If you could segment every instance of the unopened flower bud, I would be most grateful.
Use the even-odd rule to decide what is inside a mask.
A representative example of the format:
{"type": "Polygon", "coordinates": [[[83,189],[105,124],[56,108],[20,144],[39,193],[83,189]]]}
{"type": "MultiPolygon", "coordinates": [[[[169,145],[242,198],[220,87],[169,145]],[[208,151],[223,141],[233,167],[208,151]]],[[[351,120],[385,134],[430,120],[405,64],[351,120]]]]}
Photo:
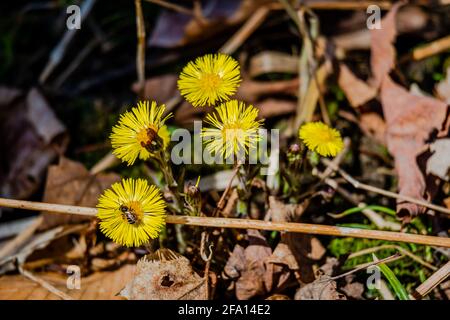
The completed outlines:
{"type": "Polygon", "coordinates": [[[191,183],[189,183],[185,188],[185,200],[190,214],[195,215],[199,215],[201,211],[201,207],[202,201],[201,192],[198,186],[191,183]]]}
{"type": "Polygon", "coordinates": [[[301,145],[297,144],[291,144],[287,152],[287,158],[289,166],[291,169],[296,170],[300,168],[302,163],[302,160],[303,148],[301,145]]]}

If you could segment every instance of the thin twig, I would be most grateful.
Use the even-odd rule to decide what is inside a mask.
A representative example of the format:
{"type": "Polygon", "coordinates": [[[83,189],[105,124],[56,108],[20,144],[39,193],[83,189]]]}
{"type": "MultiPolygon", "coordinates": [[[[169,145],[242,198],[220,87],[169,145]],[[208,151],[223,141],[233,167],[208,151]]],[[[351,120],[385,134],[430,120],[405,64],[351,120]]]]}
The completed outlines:
{"type": "Polygon", "coordinates": [[[324,158],[320,160],[326,165],[331,167],[339,173],[345,180],[351,184],[357,189],[362,189],[371,192],[377,193],[385,196],[402,200],[417,204],[422,206],[427,207],[433,210],[448,214],[450,214],[450,209],[445,208],[441,206],[435,205],[426,201],[407,196],[392,192],[379,188],[375,187],[362,183],[355,179],[349,174],[337,166],[336,166],[329,160],[324,158]]]}
{"type": "Polygon", "coordinates": [[[20,273],[27,278],[37,283],[46,289],[50,292],[56,295],[64,300],[73,300],[75,299],[55,287],[46,281],[36,276],[30,272],[21,268],[19,268],[20,273]]]}
{"type": "Polygon", "coordinates": [[[367,263],[342,274],[326,279],[327,280],[336,280],[346,276],[368,268],[368,267],[376,265],[383,263],[387,263],[398,260],[398,259],[403,257],[398,253],[396,253],[396,254],[380,260],[367,263]]]}
{"type": "Polygon", "coordinates": [[[410,252],[410,251],[403,248],[397,245],[381,245],[375,247],[364,249],[357,252],[353,253],[348,256],[348,259],[351,259],[360,256],[376,252],[381,250],[388,249],[395,249],[397,250],[402,254],[409,257],[420,264],[434,271],[438,268],[428,263],[419,257],[410,252]]]}
{"type": "Polygon", "coordinates": [[[232,176],[226,188],[222,194],[221,198],[220,198],[216,208],[214,211],[213,216],[218,216],[221,212],[222,211],[225,204],[225,200],[230,190],[231,190],[233,181],[237,174],[241,165],[237,164],[234,171],[232,176]]]}
{"type": "MultiPolygon", "coordinates": [[[[315,169],[313,171],[317,171],[317,174],[321,180],[337,191],[340,195],[348,201],[359,207],[363,206],[363,207],[367,206],[365,203],[357,201],[351,194],[344,189],[339,186],[337,182],[329,177],[335,170],[333,168],[339,167],[339,165],[343,159],[348,150],[350,146],[350,140],[347,136],[344,139],[344,147],[342,151],[329,163],[324,171],[320,172],[315,169]]],[[[391,221],[387,221],[377,213],[375,211],[366,208],[362,210],[362,213],[372,222],[376,225],[378,229],[387,229],[395,231],[399,231],[401,229],[401,225],[399,223],[391,221]]]]}
{"type": "Polygon", "coordinates": [[[447,50],[450,49],[450,35],[444,37],[437,40],[433,41],[422,47],[417,48],[413,50],[412,54],[412,58],[417,61],[437,54],[447,50]]]}
{"type": "MultiPolygon", "coordinates": [[[[384,240],[388,241],[413,243],[441,247],[445,247],[450,248],[450,238],[395,232],[354,228],[314,224],[283,222],[270,222],[261,220],[230,218],[204,217],[172,215],[167,215],[165,223],[207,227],[225,228],[252,229],[302,233],[335,236],[384,240]]],[[[57,213],[76,214],[90,216],[94,216],[98,213],[96,208],[83,207],[67,205],[53,204],[38,202],[15,200],[0,198],[0,206],[7,207],[41,211],[48,211],[57,213]]]]}
{"type": "Polygon", "coordinates": [[[139,89],[139,96],[142,97],[144,96],[145,76],[145,27],[143,14],[141,0],[135,0],[136,19],[137,37],[137,49],[136,60],[137,70],[139,89]]]}

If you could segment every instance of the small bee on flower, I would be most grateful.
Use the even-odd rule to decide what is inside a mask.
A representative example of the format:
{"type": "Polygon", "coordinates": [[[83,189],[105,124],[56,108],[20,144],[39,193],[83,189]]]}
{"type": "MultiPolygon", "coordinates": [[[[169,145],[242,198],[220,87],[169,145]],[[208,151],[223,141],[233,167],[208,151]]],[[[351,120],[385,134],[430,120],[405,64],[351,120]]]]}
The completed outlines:
{"type": "Polygon", "coordinates": [[[321,122],[311,122],[305,124],[300,128],[299,133],[300,138],[310,150],[314,151],[323,156],[335,156],[342,150],[344,145],[342,140],[341,135],[336,129],[328,127],[327,125],[321,122]]]}
{"type": "Polygon", "coordinates": [[[113,184],[111,188],[104,191],[99,199],[97,216],[100,220],[100,230],[107,236],[117,243],[130,247],[143,245],[151,239],[157,238],[165,223],[166,214],[165,209],[166,205],[159,190],[154,186],[148,184],[146,180],[140,179],[125,179],[120,182],[113,184]]]}
{"type": "Polygon", "coordinates": [[[164,124],[167,119],[171,117],[171,113],[163,118],[165,107],[164,105],[159,106],[154,102],[138,102],[138,106],[122,114],[117,125],[113,127],[111,137],[110,135],[114,154],[119,158],[131,165],[135,162],[138,157],[142,160],[147,160],[153,153],[164,149],[168,144],[170,140],[169,133],[164,124]]]}
{"type": "Polygon", "coordinates": [[[240,70],[239,63],[227,54],[208,54],[188,63],[181,72],[178,82],[178,87],[183,97],[195,107],[209,105],[214,105],[218,102],[227,101],[229,97],[235,94],[241,81],[240,70]]]}
{"type": "Polygon", "coordinates": [[[251,105],[246,106],[245,103],[236,100],[232,100],[224,103],[215,109],[215,112],[207,115],[205,122],[211,125],[213,128],[203,128],[201,135],[205,138],[204,142],[208,150],[213,153],[218,154],[227,158],[233,154],[239,156],[243,154],[248,154],[249,148],[256,148],[258,142],[262,138],[259,134],[259,130],[262,120],[257,120],[258,113],[258,109],[251,105]]]}

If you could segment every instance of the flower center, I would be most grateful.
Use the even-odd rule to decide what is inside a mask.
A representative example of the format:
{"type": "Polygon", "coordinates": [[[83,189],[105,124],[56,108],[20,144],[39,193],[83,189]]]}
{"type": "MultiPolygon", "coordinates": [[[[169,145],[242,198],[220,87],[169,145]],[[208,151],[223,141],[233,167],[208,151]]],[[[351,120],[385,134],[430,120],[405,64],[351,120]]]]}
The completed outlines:
{"type": "Polygon", "coordinates": [[[207,90],[214,90],[218,88],[222,80],[220,76],[216,74],[204,74],[202,77],[201,85],[202,89],[207,90]]]}
{"type": "Polygon", "coordinates": [[[152,127],[142,129],[137,133],[136,138],[137,140],[143,148],[151,148],[154,143],[157,136],[157,130],[155,127],[151,126],[152,127]]]}
{"type": "Polygon", "coordinates": [[[233,123],[229,124],[225,124],[222,130],[222,135],[226,142],[227,141],[240,140],[244,140],[246,137],[245,132],[240,124],[241,123],[233,123]]]}
{"type": "Polygon", "coordinates": [[[328,143],[333,141],[335,137],[334,138],[333,133],[328,130],[323,130],[318,134],[317,138],[320,142],[321,143],[328,143]]]}
{"type": "Polygon", "coordinates": [[[120,210],[122,214],[123,219],[129,223],[130,224],[135,224],[139,223],[142,219],[144,214],[141,204],[137,201],[131,201],[129,202],[124,204],[120,206],[120,210]]]}

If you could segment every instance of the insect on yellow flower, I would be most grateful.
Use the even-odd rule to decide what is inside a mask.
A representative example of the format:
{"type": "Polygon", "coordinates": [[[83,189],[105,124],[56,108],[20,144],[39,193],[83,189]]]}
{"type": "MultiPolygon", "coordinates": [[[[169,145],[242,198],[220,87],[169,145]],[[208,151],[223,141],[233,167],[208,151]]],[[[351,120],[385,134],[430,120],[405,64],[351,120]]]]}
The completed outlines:
{"type": "Polygon", "coordinates": [[[137,106],[121,115],[118,124],[113,127],[111,136],[110,136],[114,154],[119,158],[131,165],[135,162],[138,157],[142,160],[147,160],[153,153],[166,147],[169,141],[167,128],[164,128],[164,123],[172,114],[163,117],[165,105],[158,106],[155,102],[144,101],[146,102],[138,102],[137,106]]]}
{"type": "Polygon", "coordinates": [[[149,185],[145,179],[125,179],[114,184],[101,195],[97,206],[98,210],[97,216],[100,220],[100,230],[108,237],[117,243],[130,247],[133,246],[140,246],[157,237],[165,224],[165,220],[166,214],[165,209],[166,205],[159,190],[153,185],[149,185]]]}
{"type": "Polygon", "coordinates": [[[305,124],[300,128],[299,133],[300,138],[310,150],[314,151],[323,156],[336,156],[343,148],[343,141],[340,134],[336,129],[328,127],[327,125],[321,122],[311,122],[305,124]]]}
{"type": "Polygon", "coordinates": [[[208,54],[188,63],[181,72],[178,82],[178,88],[187,101],[191,103],[194,107],[209,105],[215,105],[216,102],[227,101],[236,91],[241,81],[240,72],[240,68],[238,62],[230,56],[218,53],[220,54],[208,54]]]}
{"type": "Polygon", "coordinates": [[[207,149],[214,154],[219,154],[227,158],[233,154],[237,156],[248,153],[249,148],[256,148],[258,142],[261,138],[259,134],[259,130],[262,120],[257,120],[258,113],[258,109],[251,105],[246,106],[245,103],[236,100],[232,100],[224,103],[215,109],[215,112],[207,115],[205,122],[211,125],[213,128],[204,128],[201,134],[207,149]]]}

